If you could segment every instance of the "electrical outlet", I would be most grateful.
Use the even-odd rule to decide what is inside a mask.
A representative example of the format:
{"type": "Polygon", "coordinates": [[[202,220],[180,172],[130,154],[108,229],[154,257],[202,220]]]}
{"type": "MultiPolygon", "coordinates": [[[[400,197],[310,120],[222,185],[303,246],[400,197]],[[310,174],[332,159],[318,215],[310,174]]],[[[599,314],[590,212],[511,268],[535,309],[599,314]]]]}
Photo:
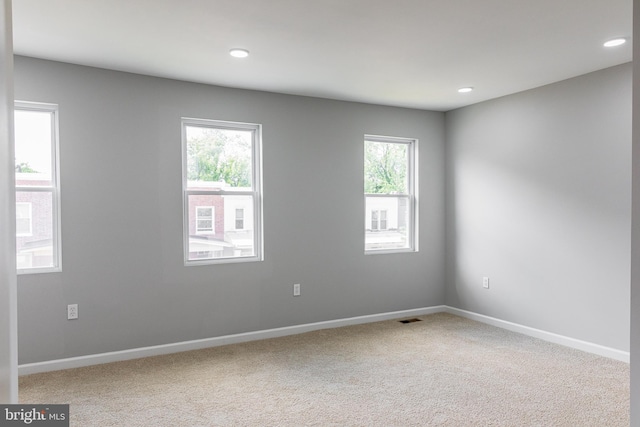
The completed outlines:
{"type": "Polygon", "coordinates": [[[293,295],[296,296],[300,296],[301,294],[301,285],[299,284],[294,284],[293,287],[293,295]]]}
{"type": "Polygon", "coordinates": [[[67,308],[68,321],[69,320],[79,319],[78,318],[78,304],[69,304],[67,308]]]}
{"type": "Polygon", "coordinates": [[[483,283],[482,281],[483,287],[483,288],[488,289],[489,289],[489,277],[483,277],[483,283]]]}

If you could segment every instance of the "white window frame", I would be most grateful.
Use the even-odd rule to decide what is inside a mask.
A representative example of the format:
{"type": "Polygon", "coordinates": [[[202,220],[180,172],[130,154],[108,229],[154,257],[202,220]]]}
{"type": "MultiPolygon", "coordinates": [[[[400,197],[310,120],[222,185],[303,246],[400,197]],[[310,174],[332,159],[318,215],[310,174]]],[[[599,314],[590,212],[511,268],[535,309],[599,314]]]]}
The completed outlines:
{"type": "Polygon", "coordinates": [[[196,234],[215,234],[215,206],[195,206],[195,226],[196,234]],[[199,209],[211,209],[211,217],[210,217],[212,224],[211,229],[201,229],[198,224],[199,220],[201,219],[199,215],[199,209]]]}
{"type": "Polygon", "coordinates": [[[52,245],[53,267],[36,267],[21,269],[17,269],[17,274],[29,274],[59,272],[62,270],[61,231],[60,200],[60,179],[59,156],[59,137],[58,108],[57,104],[17,101],[14,103],[14,110],[33,111],[50,113],[51,117],[51,186],[15,186],[16,192],[40,192],[51,193],[52,201],[52,245]]]}
{"type": "Polygon", "coordinates": [[[184,265],[189,266],[263,261],[263,216],[262,201],[263,197],[262,178],[262,126],[258,124],[183,117],[181,121],[182,143],[183,217],[183,243],[184,265]],[[254,218],[245,218],[245,225],[248,220],[253,222],[254,250],[254,255],[189,260],[189,198],[193,195],[218,195],[222,196],[231,195],[252,196],[254,218]],[[205,127],[221,129],[247,131],[252,132],[252,185],[251,190],[218,189],[212,190],[196,190],[188,188],[188,163],[186,130],[187,126],[205,127]]]}
{"type": "Polygon", "coordinates": [[[31,202],[16,202],[16,237],[28,237],[33,235],[33,208],[31,202]],[[25,233],[18,232],[17,221],[19,219],[29,219],[29,231],[25,233]],[[18,218],[18,205],[27,205],[28,209],[28,216],[24,218],[18,218]]]}
{"type": "MultiPolygon", "coordinates": [[[[418,252],[418,233],[419,229],[418,218],[418,161],[418,139],[410,138],[375,135],[365,134],[363,148],[367,142],[372,142],[396,144],[402,144],[407,145],[407,194],[378,194],[364,193],[364,211],[365,231],[367,222],[371,220],[366,217],[366,200],[368,197],[375,198],[398,198],[403,197],[407,199],[408,204],[407,247],[403,248],[366,249],[366,230],[364,235],[365,255],[400,253],[413,252],[418,252]]],[[[388,213],[387,215],[387,230],[388,228],[388,213]]],[[[380,216],[378,219],[380,224],[380,216]]]]}

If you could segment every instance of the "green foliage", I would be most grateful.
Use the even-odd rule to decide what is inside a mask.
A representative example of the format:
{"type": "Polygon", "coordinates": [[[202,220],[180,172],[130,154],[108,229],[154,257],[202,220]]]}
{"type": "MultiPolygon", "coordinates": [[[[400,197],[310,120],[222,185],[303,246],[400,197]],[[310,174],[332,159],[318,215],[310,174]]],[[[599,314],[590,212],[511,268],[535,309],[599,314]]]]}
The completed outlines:
{"type": "Polygon", "coordinates": [[[370,194],[402,194],[407,193],[407,145],[403,144],[365,141],[365,193],[370,194]]]}
{"type": "Polygon", "coordinates": [[[187,152],[187,176],[190,181],[224,182],[233,187],[251,187],[251,139],[247,137],[247,132],[206,128],[195,128],[192,137],[188,133],[187,152]]]}
{"type": "Polygon", "coordinates": [[[15,171],[19,173],[38,173],[38,171],[34,169],[30,166],[28,162],[23,162],[19,163],[16,163],[15,167],[15,171]]]}

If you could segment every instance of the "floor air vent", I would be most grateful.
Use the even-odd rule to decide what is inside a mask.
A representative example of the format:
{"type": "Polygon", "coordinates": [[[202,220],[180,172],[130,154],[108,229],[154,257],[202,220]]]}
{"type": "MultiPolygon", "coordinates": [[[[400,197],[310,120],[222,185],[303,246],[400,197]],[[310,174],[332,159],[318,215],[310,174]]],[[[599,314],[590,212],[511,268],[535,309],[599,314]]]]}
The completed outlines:
{"type": "Polygon", "coordinates": [[[410,319],[401,320],[398,322],[405,324],[416,322],[418,322],[422,320],[418,318],[414,318],[410,319]]]}

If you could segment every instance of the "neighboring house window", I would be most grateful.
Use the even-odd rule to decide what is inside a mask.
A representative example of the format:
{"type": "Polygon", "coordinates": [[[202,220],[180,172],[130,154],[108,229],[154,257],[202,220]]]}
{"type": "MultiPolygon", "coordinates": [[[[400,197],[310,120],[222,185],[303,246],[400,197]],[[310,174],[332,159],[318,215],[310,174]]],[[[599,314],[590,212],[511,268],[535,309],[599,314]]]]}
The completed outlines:
{"type": "Polygon", "coordinates": [[[238,230],[243,230],[244,228],[244,209],[236,209],[235,212],[235,229],[238,230]]]}
{"type": "Polygon", "coordinates": [[[387,230],[387,210],[371,210],[371,230],[375,231],[376,230],[387,230]]]}
{"type": "Polygon", "coordinates": [[[19,274],[29,273],[59,271],[61,267],[60,222],[59,209],[60,205],[57,116],[58,112],[57,105],[36,103],[16,102],[14,119],[15,145],[16,222],[17,269],[19,274]]]}
{"type": "Polygon", "coordinates": [[[186,265],[208,264],[212,263],[262,260],[261,125],[198,119],[182,118],[184,221],[184,256],[186,265]]]}
{"type": "Polygon", "coordinates": [[[21,237],[32,236],[32,203],[26,202],[16,202],[16,236],[21,237]]]}
{"type": "Polygon", "coordinates": [[[411,251],[417,251],[416,221],[417,215],[416,189],[417,185],[417,141],[413,139],[365,135],[364,147],[365,217],[365,253],[381,253],[411,251]]]}
{"type": "Polygon", "coordinates": [[[214,211],[214,207],[206,207],[196,206],[196,233],[214,233],[214,217],[215,219],[214,211]]]}

